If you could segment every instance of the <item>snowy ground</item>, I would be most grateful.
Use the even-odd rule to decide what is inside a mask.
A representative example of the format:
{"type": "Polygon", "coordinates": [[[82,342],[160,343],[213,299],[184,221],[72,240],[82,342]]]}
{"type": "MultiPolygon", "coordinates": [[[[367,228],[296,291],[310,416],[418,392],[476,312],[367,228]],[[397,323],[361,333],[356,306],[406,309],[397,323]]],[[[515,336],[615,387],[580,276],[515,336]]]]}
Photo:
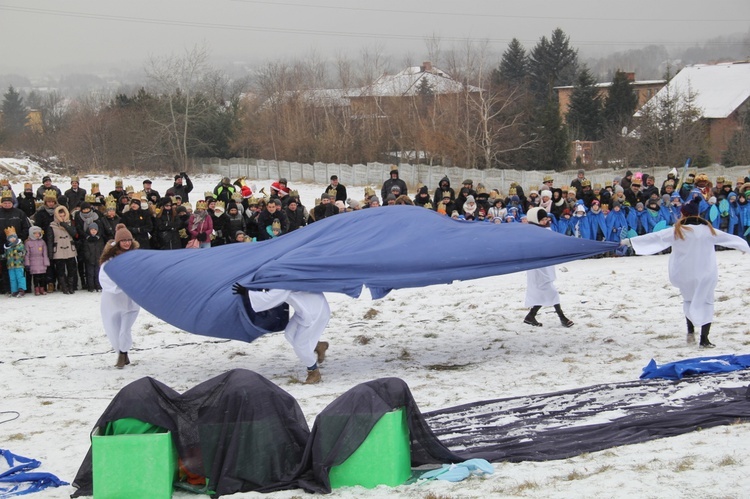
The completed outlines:
{"type": "MultiPolygon", "coordinates": [[[[90,429],[113,396],[128,382],[149,375],[181,392],[234,367],[254,370],[294,395],[312,425],[315,416],[336,397],[358,383],[385,376],[404,378],[423,412],[480,400],[541,393],[637,378],[651,357],[662,363],[707,354],[685,341],[680,296],[667,280],[667,256],[580,260],[559,266],[557,283],[567,315],[577,323],[571,330],[562,328],[550,308],[539,315],[545,328],[523,326],[525,275],[517,274],[418,289],[398,290],[381,300],[329,295],[333,315],[324,338],[331,342],[321,385],[301,385],[305,372],[281,334],[268,335],[250,344],[189,335],[142,310],[134,329],[133,364],[122,370],[113,369],[115,357],[100,326],[99,295],[82,292],[16,299],[0,297],[4,322],[0,360],[0,411],[18,411],[19,418],[0,424],[0,447],[42,461],[42,469],[71,482],[88,449],[90,429]],[[435,366],[463,366],[443,371],[435,366]]],[[[746,497],[750,490],[749,425],[735,424],[551,462],[497,463],[494,475],[453,484],[443,482],[369,490],[351,487],[334,491],[333,498],[409,497],[674,497],[688,492],[695,497],[746,497]]],[[[750,328],[746,313],[750,300],[747,256],[734,251],[718,252],[720,277],[716,293],[716,315],[712,335],[716,354],[750,354],[750,328]]],[[[296,185],[308,207],[325,186],[296,185]]],[[[196,177],[195,199],[218,182],[218,177],[196,177]]],[[[83,188],[98,180],[104,193],[114,188],[114,178],[86,177],[80,180],[83,188]]],[[[42,171],[10,178],[17,193],[26,178],[38,186],[42,171]]],[[[74,490],[70,486],[29,496],[43,498],[65,498],[74,490]]],[[[299,490],[264,495],[248,493],[232,496],[287,498],[306,495],[299,490]]],[[[155,189],[163,193],[171,183],[171,178],[152,178],[155,189]]],[[[750,373],[740,373],[731,386],[748,386],[750,373]]],[[[139,188],[143,178],[126,178],[124,183],[139,188]]],[[[69,179],[54,178],[54,183],[65,191],[69,179]]],[[[359,200],[363,187],[349,189],[359,200]]],[[[174,497],[195,497],[179,491],[174,497]]]]}

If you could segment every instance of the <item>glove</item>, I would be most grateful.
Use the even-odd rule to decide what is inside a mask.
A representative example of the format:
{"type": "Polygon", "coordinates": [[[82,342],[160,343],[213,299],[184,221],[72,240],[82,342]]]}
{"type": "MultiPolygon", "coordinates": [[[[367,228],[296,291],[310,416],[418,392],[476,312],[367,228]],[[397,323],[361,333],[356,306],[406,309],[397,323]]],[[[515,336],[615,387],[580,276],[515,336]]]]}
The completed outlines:
{"type": "Polygon", "coordinates": [[[205,233],[204,232],[200,232],[197,236],[197,240],[200,242],[205,242],[207,239],[207,237],[205,233]]]}
{"type": "Polygon", "coordinates": [[[247,292],[247,288],[238,283],[234,283],[232,286],[232,290],[233,294],[242,295],[243,295],[247,292]]]}
{"type": "Polygon", "coordinates": [[[185,177],[187,177],[187,173],[185,172],[180,172],[180,174],[179,172],[180,176],[185,177]]]}
{"type": "Polygon", "coordinates": [[[180,238],[186,238],[188,237],[186,229],[181,229],[178,231],[180,238]]]}

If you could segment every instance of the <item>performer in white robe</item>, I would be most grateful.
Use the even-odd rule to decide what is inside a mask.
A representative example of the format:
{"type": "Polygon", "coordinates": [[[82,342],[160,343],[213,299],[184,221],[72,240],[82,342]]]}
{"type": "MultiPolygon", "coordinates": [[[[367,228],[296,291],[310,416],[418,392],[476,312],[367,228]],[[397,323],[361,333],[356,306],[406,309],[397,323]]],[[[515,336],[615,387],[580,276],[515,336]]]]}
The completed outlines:
{"type": "Polygon", "coordinates": [[[124,224],[118,224],[116,228],[115,239],[107,243],[100,259],[99,281],[102,289],[100,308],[103,325],[108,338],[114,350],[119,354],[115,365],[119,370],[130,363],[128,353],[132,346],[132,327],[141,309],[106,273],[106,263],[121,254],[138,248],[138,244],[124,224]]]}
{"type": "MultiPolygon", "coordinates": [[[[564,327],[570,327],[575,324],[565,316],[560,305],[560,296],[554,285],[556,278],[555,266],[527,270],[527,284],[525,306],[531,309],[524,319],[524,323],[535,326],[541,327],[542,323],[536,321],[536,315],[542,306],[553,306],[561,322],[564,327]]],[[[540,207],[530,208],[526,216],[528,223],[549,230],[551,221],[546,210],[540,207]]]]}
{"type": "Polygon", "coordinates": [[[308,374],[305,383],[309,384],[318,383],[321,379],[318,363],[323,362],[329,343],[319,341],[330,319],[330,309],[327,301],[323,293],[317,293],[276,289],[270,289],[266,291],[247,290],[252,309],[259,313],[275,308],[284,303],[288,303],[295,310],[284,331],[285,337],[292,346],[297,356],[307,368],[308,374]]]}
{"type": "Polygon", "coordinates": [[[740,237],[723,232],[714,229],[709,222],[699,216],[699,202],[690,201],[682,206],[682,216],[673,229],[669,229],[624,240],[624,244],[630,244],[637,255],[647,255],[654,254],[672,247],[668,265],[668,272],[671,283],[678,288],[683,298],[683,308],[687,323],[688,342],[694,342],[695,327],[701,327],[700,346],[706,348],[715,347],[708,339],[714,312],[714,293],[718,278],[718,270],[715,253],[715,245],[726,247],[749,253],[750,247],[746,241],[740,237]]]}

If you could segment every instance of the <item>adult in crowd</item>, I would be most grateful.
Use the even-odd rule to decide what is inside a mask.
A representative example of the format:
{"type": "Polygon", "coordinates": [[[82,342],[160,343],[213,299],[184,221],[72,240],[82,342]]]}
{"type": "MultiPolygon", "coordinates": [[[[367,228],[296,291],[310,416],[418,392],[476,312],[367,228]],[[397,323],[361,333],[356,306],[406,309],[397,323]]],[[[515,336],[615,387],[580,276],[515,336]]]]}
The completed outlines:
{"type": "Polygon", "coordinates": [[[346,202],[348,197],[346,187],[340,183],[337,175],[331,175],[330,180],[330,184],[326,188],[325,193],[329,194],[332,198],[333,202],[339,201],[346,202]]]}
{"type": "Polygon", "coordinates": [[[79,177],[73,176],[70,181],[71,187],[65,191],[64,195],[67,199],[67,204],[68,208],[71,212],[77,209],[85,200],[87,192],[86,190],[80,187],[79,177]]]}
{"type": "Polygon", "coordinates": [[[50,176],[44,176],[42,180],[42,184],[37,188],[36,195],[36,199],[42,200],[45,196],[45,192],[48,190],[53,190],[56,194],[56,199],[63,195],[61,191],[57,186],[53,185],[50,176]]]}
{"type": "Polygon", "coordinates": [[[186,172],[181,172],[174,176],[174,181],[173,186],[168,189],[165,195],[170,197],[175,196],[180,196],[182,202],[189,202],[189,194],[193,189],[193,184],[186,172]]]}
{"type": "Polygon", "coordinates": [[[386,180],[384,182],[381,189],[381,197],[384,201],[388,195],[392,193],[392,188],[395,186],[399,188],[398,195],[408,195],[406,183],[399,177],[399,170],[394,166],[389,173],[390,177],[386,180]]]}

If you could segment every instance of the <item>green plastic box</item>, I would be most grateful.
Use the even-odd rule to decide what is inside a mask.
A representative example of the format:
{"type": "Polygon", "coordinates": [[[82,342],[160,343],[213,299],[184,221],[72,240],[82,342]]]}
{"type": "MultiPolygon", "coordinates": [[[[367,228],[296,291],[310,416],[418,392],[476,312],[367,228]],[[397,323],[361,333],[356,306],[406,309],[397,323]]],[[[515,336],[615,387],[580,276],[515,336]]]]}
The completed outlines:
{"type": "Polygon", "coordinates": [[[177,456],[170,431],[163,433],[106,435],[92,435],[93,494],[95,499],[168,499],[172,497],[173,485],[177,470],[177,456]]]}
{"type": "Polygon", "coordinates": [[[411,477],[411,464],[409,432],[404,408],[399,408],[382,416],[372,429],[360,447],[345,461],[339,465],[331,468],[329,475],[332,489],[347,486],[361,486],[367,488],[373,488],[379,485],[397,486],[405,483],[411,477]]]}

